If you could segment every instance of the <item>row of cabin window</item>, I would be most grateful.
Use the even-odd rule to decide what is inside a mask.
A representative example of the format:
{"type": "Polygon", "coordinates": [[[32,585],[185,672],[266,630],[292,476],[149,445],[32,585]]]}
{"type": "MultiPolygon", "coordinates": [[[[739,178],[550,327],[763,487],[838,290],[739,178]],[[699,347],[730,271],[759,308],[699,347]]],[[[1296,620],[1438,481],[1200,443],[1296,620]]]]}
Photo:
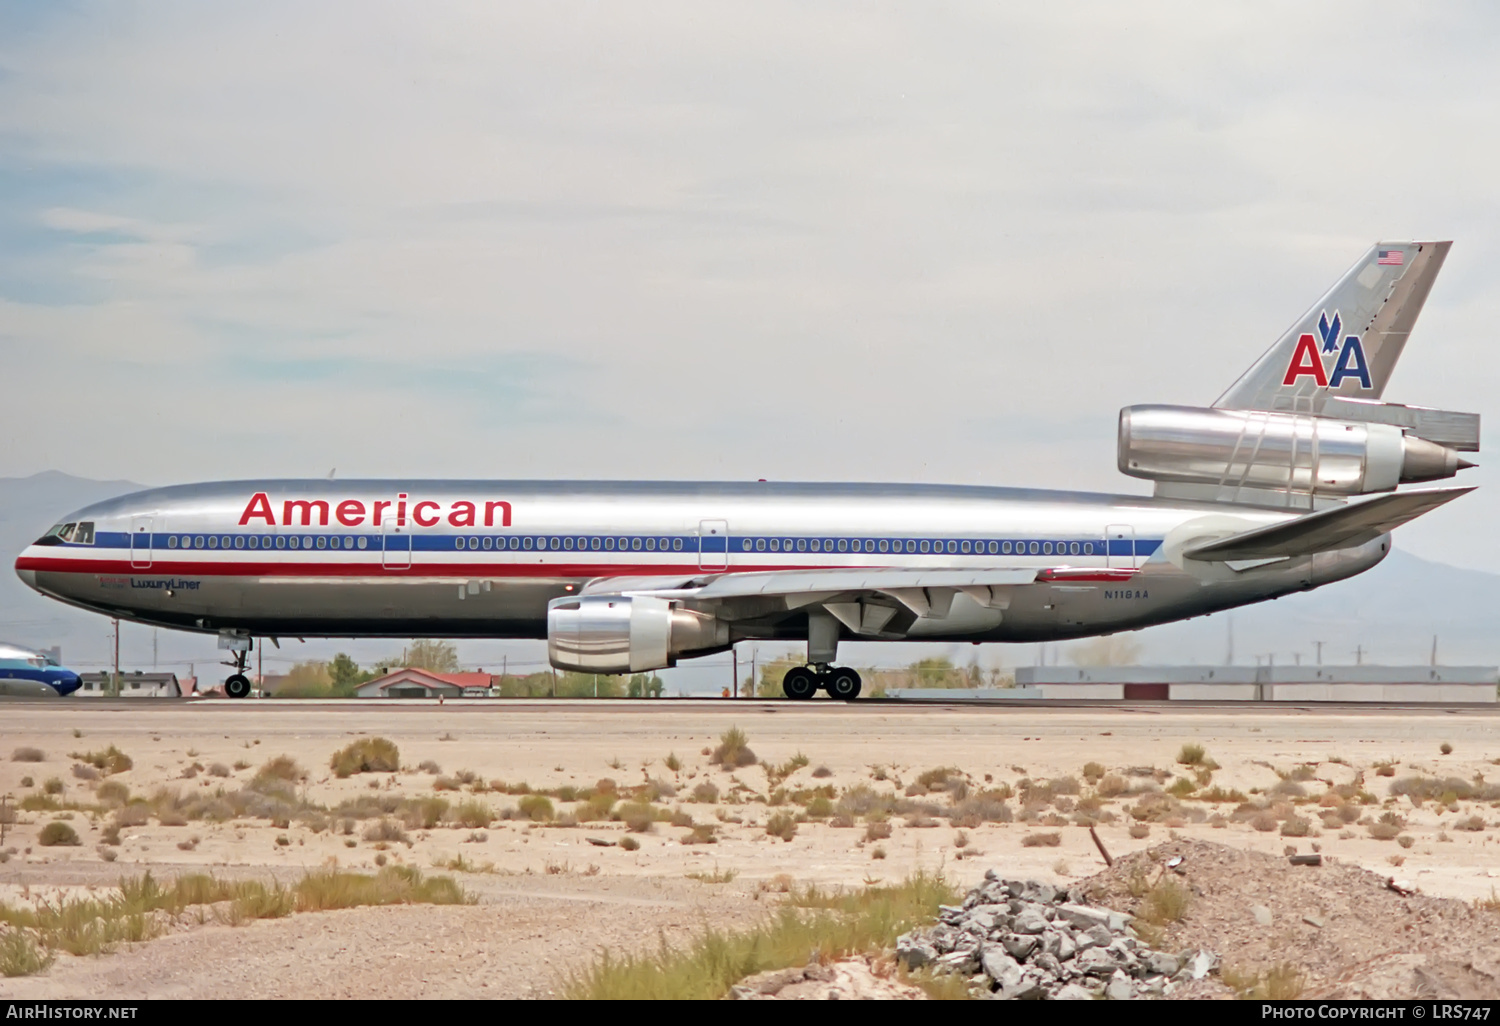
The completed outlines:
{"type": "Polygon", "coordinates": [[[906,539],[813,539],[744,538],[741,543],[743,551],[847,552],[985,554],[1054,554],[1095,555],[1095,542],[990,541],[906,539]]]}
{"type": "MultiPolygon", "coordinates": [[[[1049,554],[1094,555],[1095,542],[1050,542],[889,539],[745,539],[741,542],[743,551],[910,553],[989,554],[1049,554]]],[[[682,551],[683,538],[627,537],[551,537],[512,536],[504,538],[472,537],[455,539],[455,549],[565,550],[646,551],[682,551]]],[[[169,535],[168,548],[238,548],[367,549],[367,538],[287,535],[265,536],[208,536],[169,535]]]]}
{"type": "Polygon", "coordinates": [[[218,548],[255,549],[259,548],[322,549],[329,548],[366,549],[369,541],[364,537],[343,536],[339,537],[286,535],[266,536],[208,536],[170,535],[167,540],[168,548],[218,548]]]}
{"type": "Polygon", "coordinates": [[[626,537],[551,537],[512,536],[498,538],[472,537],[455,539],[455,549],[496,549],[551,550],[660,551],[683,551],[683,538],[626,537]]]}

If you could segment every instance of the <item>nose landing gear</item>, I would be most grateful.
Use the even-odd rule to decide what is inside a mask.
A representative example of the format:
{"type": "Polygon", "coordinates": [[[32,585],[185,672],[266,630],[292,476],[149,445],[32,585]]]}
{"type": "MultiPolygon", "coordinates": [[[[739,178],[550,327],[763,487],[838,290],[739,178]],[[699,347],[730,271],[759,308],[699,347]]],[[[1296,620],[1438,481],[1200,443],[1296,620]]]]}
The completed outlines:
{"type": "Polygon", "coordinates": [[[225,679],[225,693],[229,698],[240,699],[250,696],[251,683],[245,672],[247,668],[250,649],[253,643],[249,637],[231,634],[220,634],[220,647],[232,650],[233,660],[223,663],[236,671],[225,679]]]}

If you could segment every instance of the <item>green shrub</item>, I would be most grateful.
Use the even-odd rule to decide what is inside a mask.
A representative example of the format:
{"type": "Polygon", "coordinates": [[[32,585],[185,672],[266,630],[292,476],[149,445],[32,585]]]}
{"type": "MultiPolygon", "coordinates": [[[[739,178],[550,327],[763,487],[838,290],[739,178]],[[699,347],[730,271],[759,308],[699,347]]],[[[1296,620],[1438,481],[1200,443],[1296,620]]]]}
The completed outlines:
{"type": "Polygon", "coordinates": [[[64,781],[57,777],[52,777],[45,781],[43,787],[44,792],[48,795],[60,795],[65,789],[64,781]]]}
{"type": "Polygon", "coordinates": [[[46,825],[42,830],[38,838],[38,844],[45,847],[58,846],[76,846],[81,843],[77,834],[67,822],[55,821],[46,825]]]}
{"type": "Polygon", "coordinates": [[[527,795],[520,798],[518,802],[518,809],[525,818],[538,822],[551,821],[555,814],[553,804],[550,799],[542,795],[527,795]]]}
{"type": "Polygon", "coordinates": [[[395,772],[400,768],[399,749],[392,741],[378,737],[369,737],[356,740],[334,754],[330,760],[330,767],[339,778],[346,778],[354,774],[369,772],[395,772]]]}
{"type": "Polygon", "coordinates": [[[472,829],[487,828],[496,818],[494,812],[488,804],[478,799],[468,799],[459,803],[453,811],[451,818],[453,822],[472,829]]]}
{"type": "Polygon", "coordinates": [[[612,814],[612,818],[625,824],[628,830],[638,833],[643,833],[653,831],[656,818],[656,811],[648,804],[640,802],[626,802],[616,806],[612,814]]]}
{"type": "Polygon", "coordinates": [[[619,841],[618,845],[622,850],[629,851],[637,851],[640,847],[640,843],[634,837],[626,836],[619,841]]]}
{"type": "Polygon", "coordinates": [[[771,836],[778,837],[787,842],[791,841],[797,832],[797,819],[789,812],[782,811],[775,813],[768,818],[766,825],[766,833],[771,836]]]}

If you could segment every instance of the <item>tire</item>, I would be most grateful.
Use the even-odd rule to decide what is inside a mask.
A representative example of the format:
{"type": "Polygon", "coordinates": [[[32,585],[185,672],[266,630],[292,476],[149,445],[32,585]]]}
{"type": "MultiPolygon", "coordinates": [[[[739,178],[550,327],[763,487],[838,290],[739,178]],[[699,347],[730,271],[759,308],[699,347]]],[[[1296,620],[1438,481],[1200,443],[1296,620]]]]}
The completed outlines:
{"type": "Polygon", "coordinates": [[[787,672],[784,677],[782,686],[785,696],[790,699],[799,701],[811,699],[815,695],[818,688],[818,681],[813,672],[805,667],[795,667],[787,672]]]}
{"type": "Polygon", "coordinates": [[[827,688],[831,698],[847,701],[853,701],[860,694],[862,683],[860,676],[856,671],[846,668],[836,668],[831,671],[827,681],[827,688]]]}
{"type": "Polygon", "coordinates": [[[242,699],[249,696],[251,689],[251,684],[246,676],[239,674],[234,674],[227,678],[225,684],[225,692],[228,697],[236,699],[242,699]]]}

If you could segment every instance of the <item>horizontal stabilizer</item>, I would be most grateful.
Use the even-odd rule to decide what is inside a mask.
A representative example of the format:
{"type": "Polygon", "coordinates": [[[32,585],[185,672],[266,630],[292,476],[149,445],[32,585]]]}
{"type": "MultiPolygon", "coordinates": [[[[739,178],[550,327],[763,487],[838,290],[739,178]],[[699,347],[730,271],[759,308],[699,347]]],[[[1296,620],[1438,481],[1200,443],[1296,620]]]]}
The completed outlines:
{"type": "Polygon", "coordinates": [[[1364,544],[1474,489],[1470,487],[1450,488],[1392,493],[1364,502],[1314,512],[1293,520],[1246,532],[1185,550],[1183,555],[1187,558],[1204,561],[1232,561],[1292,557],[1364,544]]]}

